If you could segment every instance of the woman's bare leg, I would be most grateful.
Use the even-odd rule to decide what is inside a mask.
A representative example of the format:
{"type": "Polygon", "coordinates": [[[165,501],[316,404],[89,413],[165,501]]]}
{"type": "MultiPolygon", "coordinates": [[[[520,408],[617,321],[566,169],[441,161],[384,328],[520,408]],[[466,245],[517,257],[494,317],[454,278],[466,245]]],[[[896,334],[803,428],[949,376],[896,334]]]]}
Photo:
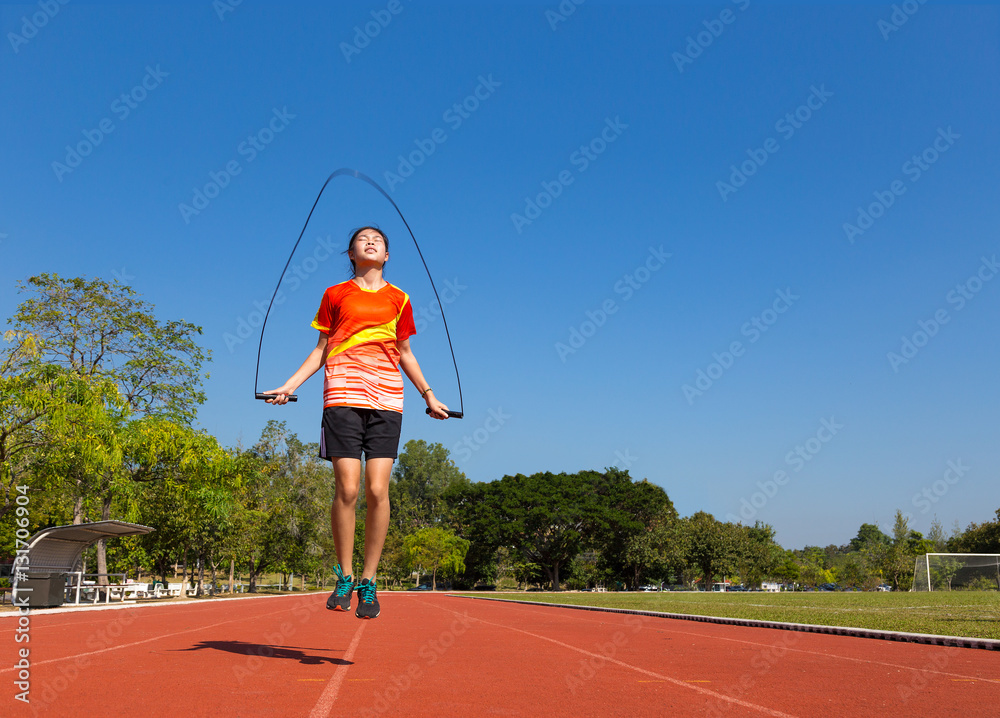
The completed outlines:
{"type": "Polygon", "coordinates": [[[352,560],[353,556],[356,516],[355,510],[360,486],[361,468],[361,459],[337,457],[332,459],[335,476],[335,496],[331,510],[331,527],[338,561],[345,576],[353,576],[352,560]]]}
{"type": "Polygon", "coordinates": [[[374,579],[389,526],[390,508],[388,491],[394,458],[372,458],[365,462],[365,482],[367,509],[365,532],[365,560],[361,581],[365,578],[374,579]]]}

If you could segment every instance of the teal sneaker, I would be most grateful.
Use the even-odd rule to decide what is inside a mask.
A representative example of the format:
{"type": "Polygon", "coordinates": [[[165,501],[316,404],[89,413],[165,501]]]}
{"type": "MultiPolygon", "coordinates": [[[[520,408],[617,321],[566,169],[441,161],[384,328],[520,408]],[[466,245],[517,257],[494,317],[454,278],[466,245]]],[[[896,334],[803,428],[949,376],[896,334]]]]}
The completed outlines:
{"type": "Polygon", "coordinates": [[[355,585],[352,576],[344,576],[340,565],[338,564],[334,568],[337,579],[335,590],[330,596],[327,601],[327,608],[331,610],[340,611],[349,611],[352,593],[355,585]]]}
{"type": "Polygon", "coordinates": [[[359,600],[356,612],[356,617],[371,619],[378,617],[380,613],[380,607],[376,593],[376,584],[374,580],[364,579],[358,584],[357,589],[359,600]]]}

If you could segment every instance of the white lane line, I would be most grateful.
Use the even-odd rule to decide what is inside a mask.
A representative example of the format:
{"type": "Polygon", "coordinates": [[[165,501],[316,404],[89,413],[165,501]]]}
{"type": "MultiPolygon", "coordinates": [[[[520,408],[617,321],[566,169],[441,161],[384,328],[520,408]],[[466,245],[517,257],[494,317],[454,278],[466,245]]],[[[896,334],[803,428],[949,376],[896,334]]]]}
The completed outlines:
{"type": "Polygon", "coordinates": [[[495,623],[447,609],[440,606],[434,606],[458,616],[465,616],[481,623],[524,634],[606,662],[614,664],[704,695],[778,718],[797,718],[788,714],[770,708],[745,701],[680,680],[629,664],[611,657],[599,654],[544,636],[509,626],[495,623]]]}
{"type": "MultiPolygon", "coordinates": [[[[920,674],[932,674],[969,680],[993,683],[1000,683],[1000,680],[940,670],[930,666],[919,667],[874,660],[799,648],[795,648],[788,644],[776,645],[703,633],[698,633],[665,627],[661,630],[674,634],[685,635],[712,640],[719,640],[809,655],[825,658],[842,660],[909,671],[920,674]]],[[[944,646],[929,646],[929,648],[937,648],[957,651],[966,649],[944,646]]],[[[596,623],[606,623],[596,619],[582,616],[578,619],[596,623]]],[[[792,632],[790,636],[803,636],[807,634],[792,632]]],[[[652,617],[639,615],[635,617],[642,619],[652,619],[652,617]]],[[[852,638],[846,635],[839,638],[852,638]]],[[[808,634],[817,636],[822,634],[808,634]]]]}
{"type": "MultiPolygon", "coordinates": [[[[309,715],[309,718],[328,718],[339,693],[339,689],[350,666],[346,663],[339,666],[309,715]]],[[[363,619],[360,625],[343,657],[343,661],[351,661],[358,646],[364,629],[369,621],[363,619]]]]}
{"type": "MultiPolygon", "coordinates": [[[[117,610],[155,608],[168,608],[178,606],[186,607],[197,606],[209,607],[216,603],[228,601],[247,601],[266,598],[302,598],[316,593],[307,594],[257,595],[249,594],[239,597],[218,597],[207,599],[198,599],[194,598],[186,599],[177,598],[171,599],[161,599],[159,603],[148,601],[137,603],[80,604],[82,605],[64,604],[64,606],[41,609],[31,609],[33,618],[56,616],[79,612],[96,613],[104,611],[117,610]]],[[[17,618],[20,614],[18,608],[14,607],[10,610],[3,610],[4,606],[0,611],[0,619],[7,617],[17,618]]]]}
{"type": "MultiPolygon", "coordinates": [[[[935,674],[945,676],[953,676],[963,679],[995,683],[1000,683],[1000,680],[973,676],[939,670],[925,666],[921,667],[905,665],[818,651],[814,651],[786,646],[775,646],[719,636],[707,636],[700,634],[679,631],[671,629],[671,632],[704,638],[708,638],[746,644],[750,645],[783,650],[831,659],[836,659],[909,671],[922,674],[935,674]]],[[[946,650],[960,651],[967,650],[962,648],[943,646],[930,646],[930,648],[946,650]]]]}
{"type": "MultiPolygon", "coordinates": [[[[169,634],[164,634],[143,640],[83,653],[76,653],[60,658],[32,662],[32,667],[70,660],[76,660],[81,658],[140,645],[183,634],[200,631],[238,621],[253,620],[266,616],[287,613],[287,609],[257,616],[234,619],[169,634]]],[[[17,670],[16,667],[0,669],[0,673],[17,670]]]]}

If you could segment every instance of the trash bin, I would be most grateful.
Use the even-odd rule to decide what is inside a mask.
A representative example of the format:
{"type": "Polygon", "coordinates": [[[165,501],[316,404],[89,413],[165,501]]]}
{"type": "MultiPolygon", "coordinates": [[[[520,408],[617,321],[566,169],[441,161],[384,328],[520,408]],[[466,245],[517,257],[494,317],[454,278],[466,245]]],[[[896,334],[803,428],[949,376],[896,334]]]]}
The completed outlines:
{"type": "Polygon", "coordinates": [[[27,606],[32,608],[43,607],[54,607],[64,605],[65,579],[64,574],[58,573],[38,573],[30,576],[26,579],[15,583],[13,591],[14,606],[21,606],[27,597],[27,606]]]}

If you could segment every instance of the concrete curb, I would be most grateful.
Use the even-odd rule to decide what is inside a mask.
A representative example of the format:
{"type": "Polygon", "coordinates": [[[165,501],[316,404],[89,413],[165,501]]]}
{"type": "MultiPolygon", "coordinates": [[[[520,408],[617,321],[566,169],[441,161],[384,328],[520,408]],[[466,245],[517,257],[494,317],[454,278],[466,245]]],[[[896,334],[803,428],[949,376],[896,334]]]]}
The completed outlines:
{"type": "Polygon", "coordinates": [[[889,631],[861,628],[805,624],[722,617],[682,614],[641,610],[551,603],[544,602],[463,595],[449,594],[453,597],[580,610],[638,615],[651,617],[723,624],[741,626],[826,634],[944,646],[1000,651],[1000,640],[889,631]]]}

